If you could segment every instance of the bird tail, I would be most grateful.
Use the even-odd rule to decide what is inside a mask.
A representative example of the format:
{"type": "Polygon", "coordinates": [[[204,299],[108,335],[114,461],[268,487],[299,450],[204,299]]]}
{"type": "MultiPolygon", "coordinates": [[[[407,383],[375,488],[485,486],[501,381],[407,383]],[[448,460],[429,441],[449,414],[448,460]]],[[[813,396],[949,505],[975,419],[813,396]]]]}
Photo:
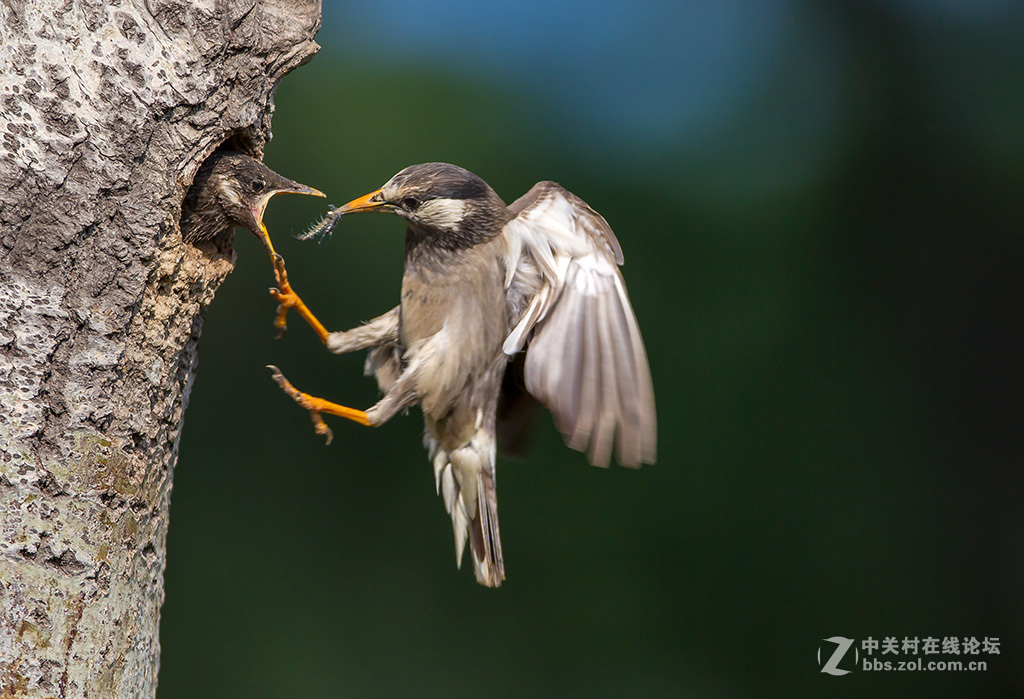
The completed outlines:
{"type": "Polygon", "coordinates": [[[472,553],[474,561],[474,570],[477,581],[489,587],[498,587],[505,577],[497,512],[496,491],[493,472],[481,472],[477,477],[477,516],[470,521],[469,533],[472,553]]]}
{"type": "Polygon", "coordinates": [[[497,512],[495,473],[495,444],[493,436],[478,433],[470,443],[449,453],[433,444],[433,463],[437,488],[452,519],[455,540],[457,565],[461,568],[461,561],[466,542],[469,541],[477,582],[489,587],[498,587],[505,577],[497,512]]]}

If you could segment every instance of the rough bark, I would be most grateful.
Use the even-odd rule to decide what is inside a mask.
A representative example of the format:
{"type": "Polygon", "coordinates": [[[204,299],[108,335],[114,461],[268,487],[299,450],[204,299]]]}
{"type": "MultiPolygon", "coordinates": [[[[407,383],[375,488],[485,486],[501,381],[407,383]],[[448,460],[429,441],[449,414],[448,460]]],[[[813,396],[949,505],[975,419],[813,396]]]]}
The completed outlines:
{"type": "Polygon", "coordinates": [[[181,201],[195,171],[210,152],[225,141],[258,157],[269,136],[273,91],[282,76],[314,55],[320,18],[319,0],[113,0],[6,0],[0,7],[0,697],[154,697],[160,656],[158,634],[171,482],[204,311],[233,263],[233,253],[183,245],[178,227],[181,201]]]}

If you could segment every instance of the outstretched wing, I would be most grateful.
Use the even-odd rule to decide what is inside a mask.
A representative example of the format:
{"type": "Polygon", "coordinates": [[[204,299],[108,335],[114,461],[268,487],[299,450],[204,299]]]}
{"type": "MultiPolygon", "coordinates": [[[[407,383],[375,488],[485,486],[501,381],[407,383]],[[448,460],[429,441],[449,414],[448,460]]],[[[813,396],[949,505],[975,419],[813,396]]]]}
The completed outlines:
{"type": "Polygon", "coordinates": [[[626,467],[655,462],[656,426],[653,386],[641,335],[618,267],[623,261],[621,249],[606,220],[583,201],[554,182],[540,182],[508,208],[513,216],[504,229],[507,298],[514,326],[502,347],[509,356],[526,347],[525,382],[527,390],[553,412],[556,423],[571,448],[586,452],[592,464],[606,466],[615,443],[617,460],[626,467]]]}

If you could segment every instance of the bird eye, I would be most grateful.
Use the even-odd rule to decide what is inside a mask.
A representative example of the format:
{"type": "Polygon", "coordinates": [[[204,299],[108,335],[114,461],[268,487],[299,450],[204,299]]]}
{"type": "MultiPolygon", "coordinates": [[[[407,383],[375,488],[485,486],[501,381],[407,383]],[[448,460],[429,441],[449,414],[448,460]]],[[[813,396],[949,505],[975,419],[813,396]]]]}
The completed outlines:
{"type": "Polygon", "coordinates": [[[264,189],[266,185],[265,181],[261,178],[257,177],[251,181],[251,186],[254,192],[260,192],[264,189]]]}
{"type": "Polygon", "coordinates": [[[410,211],[416,210],[419,206],[421,202],[417,199],[413,197],[407,197],[401,201],[403,208],[404,208],[410,211]]]}

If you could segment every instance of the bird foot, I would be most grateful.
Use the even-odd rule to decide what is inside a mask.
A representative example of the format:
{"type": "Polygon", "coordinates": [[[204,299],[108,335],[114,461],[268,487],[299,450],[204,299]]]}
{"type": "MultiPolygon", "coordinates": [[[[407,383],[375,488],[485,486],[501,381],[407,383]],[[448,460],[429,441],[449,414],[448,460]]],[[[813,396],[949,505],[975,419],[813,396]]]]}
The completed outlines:
{"type": "Polygon", "coordinates": [[[281,338],[287,329],[287,313],[289,309],[302,303],[300,299],[289,284],[284,259],[280,254],[274,253],[272,259],[277,286],[269,289],[269,293],[278,303],[274,324],[278,331],[277,338],[281,338]]]}
{"type": "Polygon", "coordinates": [[[321,412],[342,417],[366,426],[372,425],[366,412],[337,404],[305,393],[298,390],[284,377],[279,368],[273,365],[266,365],[272,372],[272,377],[282,390],[292,398],[299,405],[309,411],[316,434],[326,435],[326,443],[330,444],[333,438],[333,433],[321,417],[321,412]]]}
{"type": "Polygon", "coordinates": [[[277,338],[281,337],[287,329],[286,317],[289,309],[294,308],[307,322],[323,343],[327,343],[329,333],[326,329],[308,308],[289,284],[285,263],[281,255],[274,253],[272,257],[275,275],[278,286],[269,289],[269,293],[278,303],[274,324],[278,331],[277,338]]]}

